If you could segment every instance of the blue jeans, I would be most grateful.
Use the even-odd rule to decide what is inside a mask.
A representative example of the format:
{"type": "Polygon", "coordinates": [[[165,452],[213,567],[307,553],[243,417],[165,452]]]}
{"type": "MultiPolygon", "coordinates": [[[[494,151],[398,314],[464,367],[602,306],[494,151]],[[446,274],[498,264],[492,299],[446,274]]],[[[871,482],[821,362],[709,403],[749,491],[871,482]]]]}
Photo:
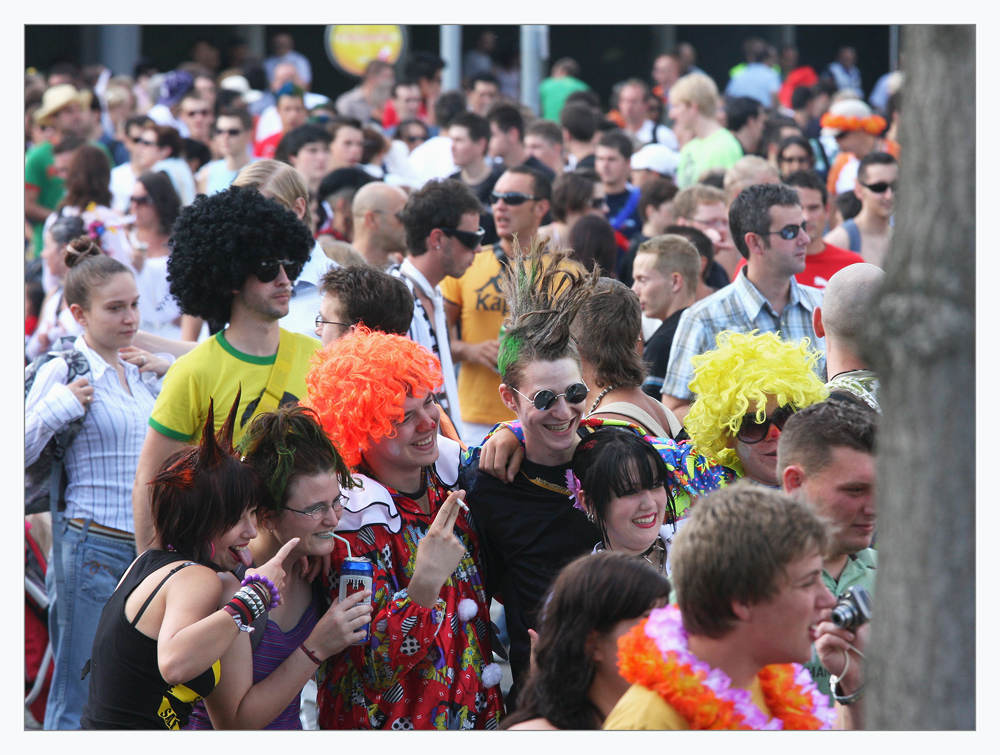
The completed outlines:
{"type": "Polygon", "coordinates": [[[46,576],[46,586],[50,602],[49,613],[50,642],[53,649],[53,676],[46,708],[44,726],[46,730],[79,729],[82,710],[88,696],[89,678],[81,680],[82,669],[91,655],[94,638],[103,607],[113,593],[122,575],[136,557],[135,545],[89,531],[89,520],[82,531],[68,528],[68,520],[60,517],[60,522],[53,522],[54,536],[61,538],[61,558],[64,580],[63,595],[56,596],[56,564],[51,559],[46,576]]]}

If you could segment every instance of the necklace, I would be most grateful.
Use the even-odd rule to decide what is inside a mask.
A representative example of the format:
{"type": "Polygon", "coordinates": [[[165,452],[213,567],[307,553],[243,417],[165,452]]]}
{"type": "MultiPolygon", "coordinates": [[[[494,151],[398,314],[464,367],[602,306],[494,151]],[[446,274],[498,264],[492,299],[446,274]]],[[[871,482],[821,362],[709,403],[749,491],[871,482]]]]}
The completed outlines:
{"type": "Polygon", "coordinates": [[[757,674],[766,705],[774,718],[769,717],[754,704],[750,690],[734,687],[725,672],[700,660],[690,651],[679,608],[674,604],[652,611],[647,620],[634,627],[619,640],[619,663],[622,677],[655,692],[683,718],[692,729],[830,729],[835,715],[826,696],[818,691],[808,672],[800,664],[775,664],[763,667],[757,674]]]}
{"type": "Polygon", "coordinates": [[[606,395],[616,387],[615,385],[609,385],[600,393],[589,410],[588,415],[593,413],[606,395]]]}

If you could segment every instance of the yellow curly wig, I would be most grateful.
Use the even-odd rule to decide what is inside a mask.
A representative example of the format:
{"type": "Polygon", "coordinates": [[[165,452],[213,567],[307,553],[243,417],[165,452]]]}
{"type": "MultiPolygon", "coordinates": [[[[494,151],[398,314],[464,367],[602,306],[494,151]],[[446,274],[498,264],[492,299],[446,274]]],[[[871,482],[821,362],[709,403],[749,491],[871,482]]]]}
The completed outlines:
{"type": "Polygon", "coordinates": [[[442,382],[440,363],[428,350],[406,337],[378,332],[358,325],[355,331],[330,343],[310,359],[311,368],[306,376],[307,396],[300,404],[315,410],[323,427],[350,468],[356,468],[372,442],[396,435],[395,427],[404,417],[403,404],[408,395],[421,396],[436,389],[442,382]]]}
{"type": "Polygon", "coordinates": [[[735,450],[726,447],[728,439],[738,431],[743,418],[753,404],[758,422],[765,421],[767,400],[773,396],[780,405],[790,404],[799,409],[827,398],[829,391],[812,369],[820,357],[819,352],[810,349],[808,337],[798,343],[786,342],[774,333],[759,333],[755,330],[748,334],[727,331],[717,334],[715,349],[691,358],[696,371],[689,387],[697,396],[685,420],[685,427],[698,453],[742,473],[742,466],[735,450]]]}

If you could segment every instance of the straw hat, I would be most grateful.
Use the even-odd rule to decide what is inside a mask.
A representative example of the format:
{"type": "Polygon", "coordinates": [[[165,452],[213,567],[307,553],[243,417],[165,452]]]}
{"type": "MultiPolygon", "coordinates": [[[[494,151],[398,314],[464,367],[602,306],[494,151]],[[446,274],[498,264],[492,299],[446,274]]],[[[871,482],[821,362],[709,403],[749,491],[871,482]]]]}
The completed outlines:
{"type": "Polygon", "coordinates": [[[85,102],[79,91],[71,84],[59,84],[48,88],[44,93],[41,106],[33,113],[33,118],[36,123],[42,124],[65,107],[75,103],[86,108],[89,104],[89,99],[85,102]]]}

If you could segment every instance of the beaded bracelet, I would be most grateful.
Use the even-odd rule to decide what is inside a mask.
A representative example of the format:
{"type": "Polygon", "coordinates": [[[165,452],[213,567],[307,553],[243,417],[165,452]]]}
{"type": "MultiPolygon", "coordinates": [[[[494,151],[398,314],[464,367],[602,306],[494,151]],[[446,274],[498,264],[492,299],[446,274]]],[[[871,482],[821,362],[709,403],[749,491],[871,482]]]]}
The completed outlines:
{"type": "Polygon", "coordinates": [[[270,592],[271,601],[269,607],[272,610],[278,606],[280,601],[280,594],[274,583],[267,577],[257,573],[247,575],[242,581],[241,585],[246,586],[255,582],[259,583],[267,587],[270,592]]]}

